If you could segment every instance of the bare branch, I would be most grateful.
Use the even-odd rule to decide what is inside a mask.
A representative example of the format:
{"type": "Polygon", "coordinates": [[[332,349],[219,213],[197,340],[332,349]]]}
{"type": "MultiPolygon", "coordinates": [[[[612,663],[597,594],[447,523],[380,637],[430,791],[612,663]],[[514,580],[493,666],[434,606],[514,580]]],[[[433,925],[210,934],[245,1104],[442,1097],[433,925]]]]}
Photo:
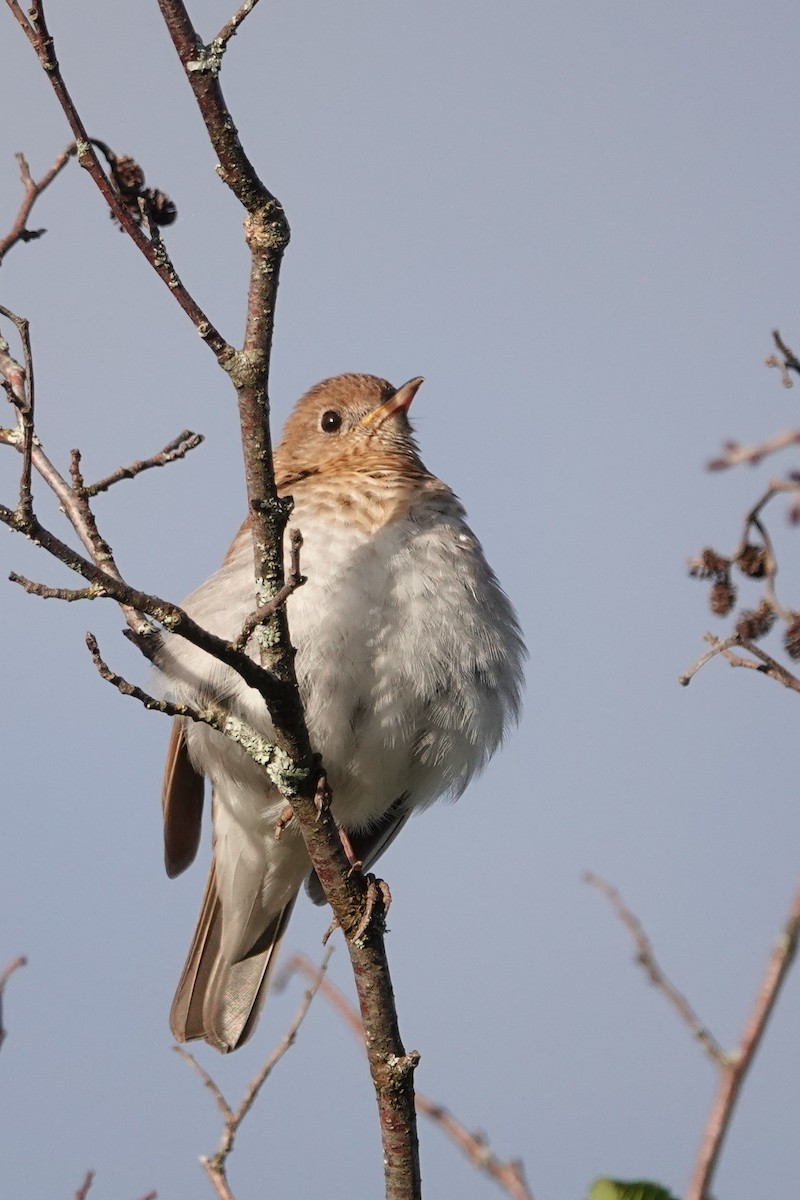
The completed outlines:
{"type": "MultiPolygon", "coordinates": [[[[417,1092],[415,1098],[416,1109],[432,1120],[463,1152],[475,1168],[482,1171],[495,1181],[513,1200],[532,1200],[532,1194],[525,1179],[523,1163],[517,1160],[501,1160],[489,1150],[487,1139],[483,1133],[470,1131],[445,1108],[417,1092]]],[[[358,1013],[342,992],[328,977],[319,982],[320,992],[349,1028],[364,1049],[364,1029],[358,1013]]],[[[275,985],[283,988],[294,973],[299,973],[312,980],[316,978],[317,968],[304,955],[296,954],[288,961],[275,985]]]]}
{"type": "Polygon", "coordinates": [[[26,242],[38,239],[45,234],[46,229],[28,230],[27,224],[33,205],[75,154],[77,145],[73,142],[58,156],[52,166],[38,182],[33,179],[27,162],[23,154],[18,153],[16,157],[20,170],[20,175],[25,191],[23,200],[11,229],[7,235],[0,240],[0,265],[10,249],[19,242],[26,242]]]}
{"type": "Polygon", "coordinates": [[[19,956],[8,964],[0,973],[0,1048],[6,1038],[6,1033],[3,1022],[3,1001],[5,988],[8,981],[12,974],[17,970],[27,965],[27,957],[23,956],[19,956]]]}
{"type": "Polygon", "coordinates": [[[88,1170],[81,1184],[75,1193],[75,1200],[85,1200],[90,1190],[95,1177],[95,1172],[92,1170],[88,1170]]]}
{"type": "Polygon", "coordinates": [[[740,644],[738,634],[734,633],[724,640],[720,640],[710,633],[706,633],[703,639],[710,643],[711,648],[700,655],[697,660],[686,669],[677,679],[682,686],[688,686],[696,673],[713,658],[722,653],[731,646],[740,644]]]}
{"type": "Polygon", "coordinates": [[[778,452],[787,447],[800,443],[800,431],[786,431],[758,444],[750,446],[743,446],[734,441],[727,441],[724,445],[724,450],[723,454],[708,461],[707,469],[711,471],[717,471],[744,464],[757,465],[766,457],[778,452]]]}
{"type": "Polygon", "coordinates": [[[793,898],[787,918],[769,961],[752,1011],[735,1054],[728,1056],[723,1069],[687,1194],[685,1200],[707,1200],[709,1191],[722,1148],[744,1080],[753,1060],[780,992],[796,955],[800,928],[800,887],[793,898]]]}
{"type": "Polygon", "coordinates": [[[212,41],[211,49],[220,59],[226,48],[229,41],[237,32],[243,21],[253,10],[259,0],[244,0],[237,12],[229,19],[212,41]]]}
{"type": "Polygon", "coordinates": [[[81,589],[74,589],[53,587],[31,580],[12,571],[8,577],[10,581],[19,585],[29,594],[46,599],[57,599],[67,602],[72,602],[80,600],[93,600],[102,597],[107,594],[102,588],[94,585],[81,589]]]}
{"type": "MultiPolygon", "coordinates": [[[[781,365],[784,373],[784,377],[783,381],[785,386],[793,386],[788,375],[789,369],[800,374],[800,361],[794,353],[784,342],[778,330],[777,329],[772,332],[773,339],[778,350],[783,357],[783,362],[781,365]]],[[[769,365],[774,365],[768,361],[769,365]]]]}
{"type": "Polygon", "coordinates": [[[800,680],[773,658],[758,647],[754,643],[735,632],[724,639],[719,639],[707,631],[703,639],[710,644],[710,649],[702,654],[678,679],[681,684],[686,687],[700,668],[717,655],[722,655],[732,666],[752,669],[780,683],[789,689],[800,692],[800,680]],[[753,655],[758,661],[754,662],[734,653],[732,647],[738,647],[753,655]]]}
{"type": "Polygon", "coordinates": [[[25,363],[24,369],[10,357],[6,340],[0,337],[0,371],[8,385],[11,400],[17,410],[17,422],[19,434],[19,448],[23,458],[17,512],[20,519],[24,521],[32,516],[32,499],[31,482],[34,439],[34,374],[28,321],[0,305],[0,314],[15,325],[22,343],[25,363]]]}
{"type": "Polygon", "coordinates": [[[172,1047],[196,1072],[212,1095],[223,1118],[224,1126],[219,1144],[213,1156],[201,1158],[201,1164],[218,1197],[222,1200],[233,1200],[226,1176],[227,1159],[233,1151],[236,1135],[264,1085],[277,1064],[292,1045],[315,997],[323,982],[332,951],[325,951],[321,964],[310,971],[310,984],[296,1013],[283,1037],[247,1088],[238,1108],[234,1111],[225,1099],[218,1085],[189,1052],[179,1045],[172,1047]]]}
{"type": "Polygon", "coordinates": [[[117,187],[104,170],[82,120],[63,79],[56,54],[54,42],[47,27],[44,0],[39,0],[26,16],[17,0],[5,0],[34,50],[63,110],[75,138],[76,156],[80,165],[88,171],[116,219],[165,284],[192,321],[197,331],[223,366],[232,357],[233,350],[213,325],[180,280],[171,264],[140,228],[140,216],[134,214],[117,187]]]}
{"type": "Polygon", "coordinates": [[[592,871],[584,874],[584,881],[595,887],[607,897],[619,918],[628,930],[636,948],[636,962],[642,968],[649,980],[671,1005],[716,1066],[725,1067],[728,1062],[728,1057],[707,1027],[703,1025],[686,999],[668,979],[656,960],[652,944],[639,921],[623,901],[617,889],[592,871]]]}
{"type": "Polygon", "coordinates": [[[232,644],[237,650],[244,651],[253,633],[281,608],[285,605],[291,594],[306,582],[306,577],[300,573],[300,552],[303,540],[299,530],[293,528],[290,532],[290,568],[285,583],[267,604],[263,605],[247,618],[239,635],[232,644]]]}
{"type": "Polygon", "coordinates": [[[127,479],[132,479],[148,469],[165,466],[185,457],[187,453],[201,444],[204,440],[204,435],[185,430],[171,441],[159,452],[144,460],[137,460],[130,465],[121,467],[96,483],[85,486],[84,491],[89,498],[106,491],[117,482],[127,479]]]}

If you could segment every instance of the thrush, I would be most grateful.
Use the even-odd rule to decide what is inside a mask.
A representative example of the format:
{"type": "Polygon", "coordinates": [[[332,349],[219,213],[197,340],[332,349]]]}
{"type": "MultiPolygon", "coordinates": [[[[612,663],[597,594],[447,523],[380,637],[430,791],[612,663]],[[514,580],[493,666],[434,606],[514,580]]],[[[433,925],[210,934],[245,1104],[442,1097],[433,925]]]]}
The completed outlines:
{"type": "MultiPolygon", "coordinates": [[[[514,612],[489,565],[454,493],[422,464],[407,412],[422,380],[416,377],[398,389],[374,375],[345,374],[318,383],[298,401],[274,457],[278,491],[294,498],[290,525],[302,533],[302,570],[307,582],[287,599],[287,618],[296,654],[297,676],[312,746],[321,756],[332,791],[332,813],[365,869],[373,865],[414,812],[442,796],[457,797],[491,757],[518,716],[525,651],[514,612]]],[[[178,719],[173,727],[164,780],[165,859],[169,876],[179,874],[193,860],[199,843],[204,779],[210,780],[214,853],[198,923],[171,1011],[171,1030],[179,1041],[201,1038],[222,1052],[238,1048],[254,1032],[280,941],[304,877],[313,900],[325,902],[295,821],[275,836],[286,805],[266,774],[239,746],[208,726],[178,719]]],[[[171,637],[161,665],[166,689],[176,700],[196,704],[214,699],[269,738],[273,730],[264,700],[234,672],[185,640],[171,637]]],[[[228,641],[236,638],[255,607],[254,562],[249,523],[244,522],[218,571],[187,598],[182,607],[202,626],[228,641]]],[[[260,653],[254,637],[248,652],[260,653]]]]}

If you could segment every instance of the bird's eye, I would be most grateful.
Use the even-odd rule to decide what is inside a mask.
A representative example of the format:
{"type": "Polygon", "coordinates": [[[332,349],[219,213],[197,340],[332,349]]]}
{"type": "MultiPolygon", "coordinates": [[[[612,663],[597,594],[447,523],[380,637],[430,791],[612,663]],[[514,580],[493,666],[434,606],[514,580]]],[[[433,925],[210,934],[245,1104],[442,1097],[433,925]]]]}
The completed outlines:
{"type": "Polygon", "coordinates": [[[327,410],[322,415],[320,423],[322,430],[327,433],[332,433],[338,430],[342,423],[342,418],[340,412],[333,410],[327,410]]]}

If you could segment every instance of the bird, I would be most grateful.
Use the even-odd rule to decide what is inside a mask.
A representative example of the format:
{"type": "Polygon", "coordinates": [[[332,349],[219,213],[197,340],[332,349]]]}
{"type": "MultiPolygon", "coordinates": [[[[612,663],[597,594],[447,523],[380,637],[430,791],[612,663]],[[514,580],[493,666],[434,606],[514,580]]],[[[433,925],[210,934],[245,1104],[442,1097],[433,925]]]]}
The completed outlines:
{"type": "MultiPolygon", "coordinates": [[[[302,534],[301,569],[306,581],[288,597],[286,608],[299,688],[312,746],[321,758],[332,793],[331,812],[366,871],[386,849],[413,814],[441,797],[457,798],[486,764],[520,715],[525,649],[515,611],[493,572],[454,492],[424,466],[407,412],[423,380],[415,377],[398,388],[372,374],[337,374],[311,387],[292,410],[273,458],[278,494],[293,498],[289,526],[302,534]]],[[[167,875],[179,875],[194,860],[201,838],[204,780],[210,781],[214,852],[197,925],[170,1013],[171,1030],[179,1042],[202,1039],[223,1053],[238,1049],[254,1032],[283,934],[304,879],[312,901],[326,902],[294,819],[286,825],[285,802],[260,766],[237,744],[207,725],[178,716],[173,722],[162,791],[167,875]]],[[[177,702],[197,706],[213,700],[269,738],[273,727],[264,700],[237,673],[179,636],[168,635],[160,664],[163,690],[177,702]]],[[[196,622],[220,637],[233,641],[256,606],[252,538],[245,520],[219,569],[187,598],[182,607],[196,622]]],[[[257,638],[250,638],[248,654],[259,655],[257,638]]]]}

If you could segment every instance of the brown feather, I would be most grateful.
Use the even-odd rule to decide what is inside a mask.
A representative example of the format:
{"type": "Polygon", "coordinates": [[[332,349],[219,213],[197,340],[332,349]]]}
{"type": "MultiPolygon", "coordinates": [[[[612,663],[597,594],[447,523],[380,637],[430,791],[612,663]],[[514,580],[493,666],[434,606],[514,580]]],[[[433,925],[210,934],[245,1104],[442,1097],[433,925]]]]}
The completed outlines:
{"type": "Polygon", "coordinates": [[[263,1004],[276,954],[294,905],[294,897],[269,924],[249,956],[236,963],[229,963],[220,955],[222,912],[216,889],[213,859],[193,939],[170,1012],[170,1024],[173,1035],[180,1042],[202,1038],[223,1054],[239,1048],[253,1033],[263,1004]]]}
{"type": "Polygon", "coordinates": [[[204,778],[194,768],[189,758],[181,719],[176,719],[173,724],[164,772],[162,792],[162,808],[164,824],[164,850],[167,875],[172,878],[184,871],[195,858],[200,840],[203,804],[204,778]]]}

